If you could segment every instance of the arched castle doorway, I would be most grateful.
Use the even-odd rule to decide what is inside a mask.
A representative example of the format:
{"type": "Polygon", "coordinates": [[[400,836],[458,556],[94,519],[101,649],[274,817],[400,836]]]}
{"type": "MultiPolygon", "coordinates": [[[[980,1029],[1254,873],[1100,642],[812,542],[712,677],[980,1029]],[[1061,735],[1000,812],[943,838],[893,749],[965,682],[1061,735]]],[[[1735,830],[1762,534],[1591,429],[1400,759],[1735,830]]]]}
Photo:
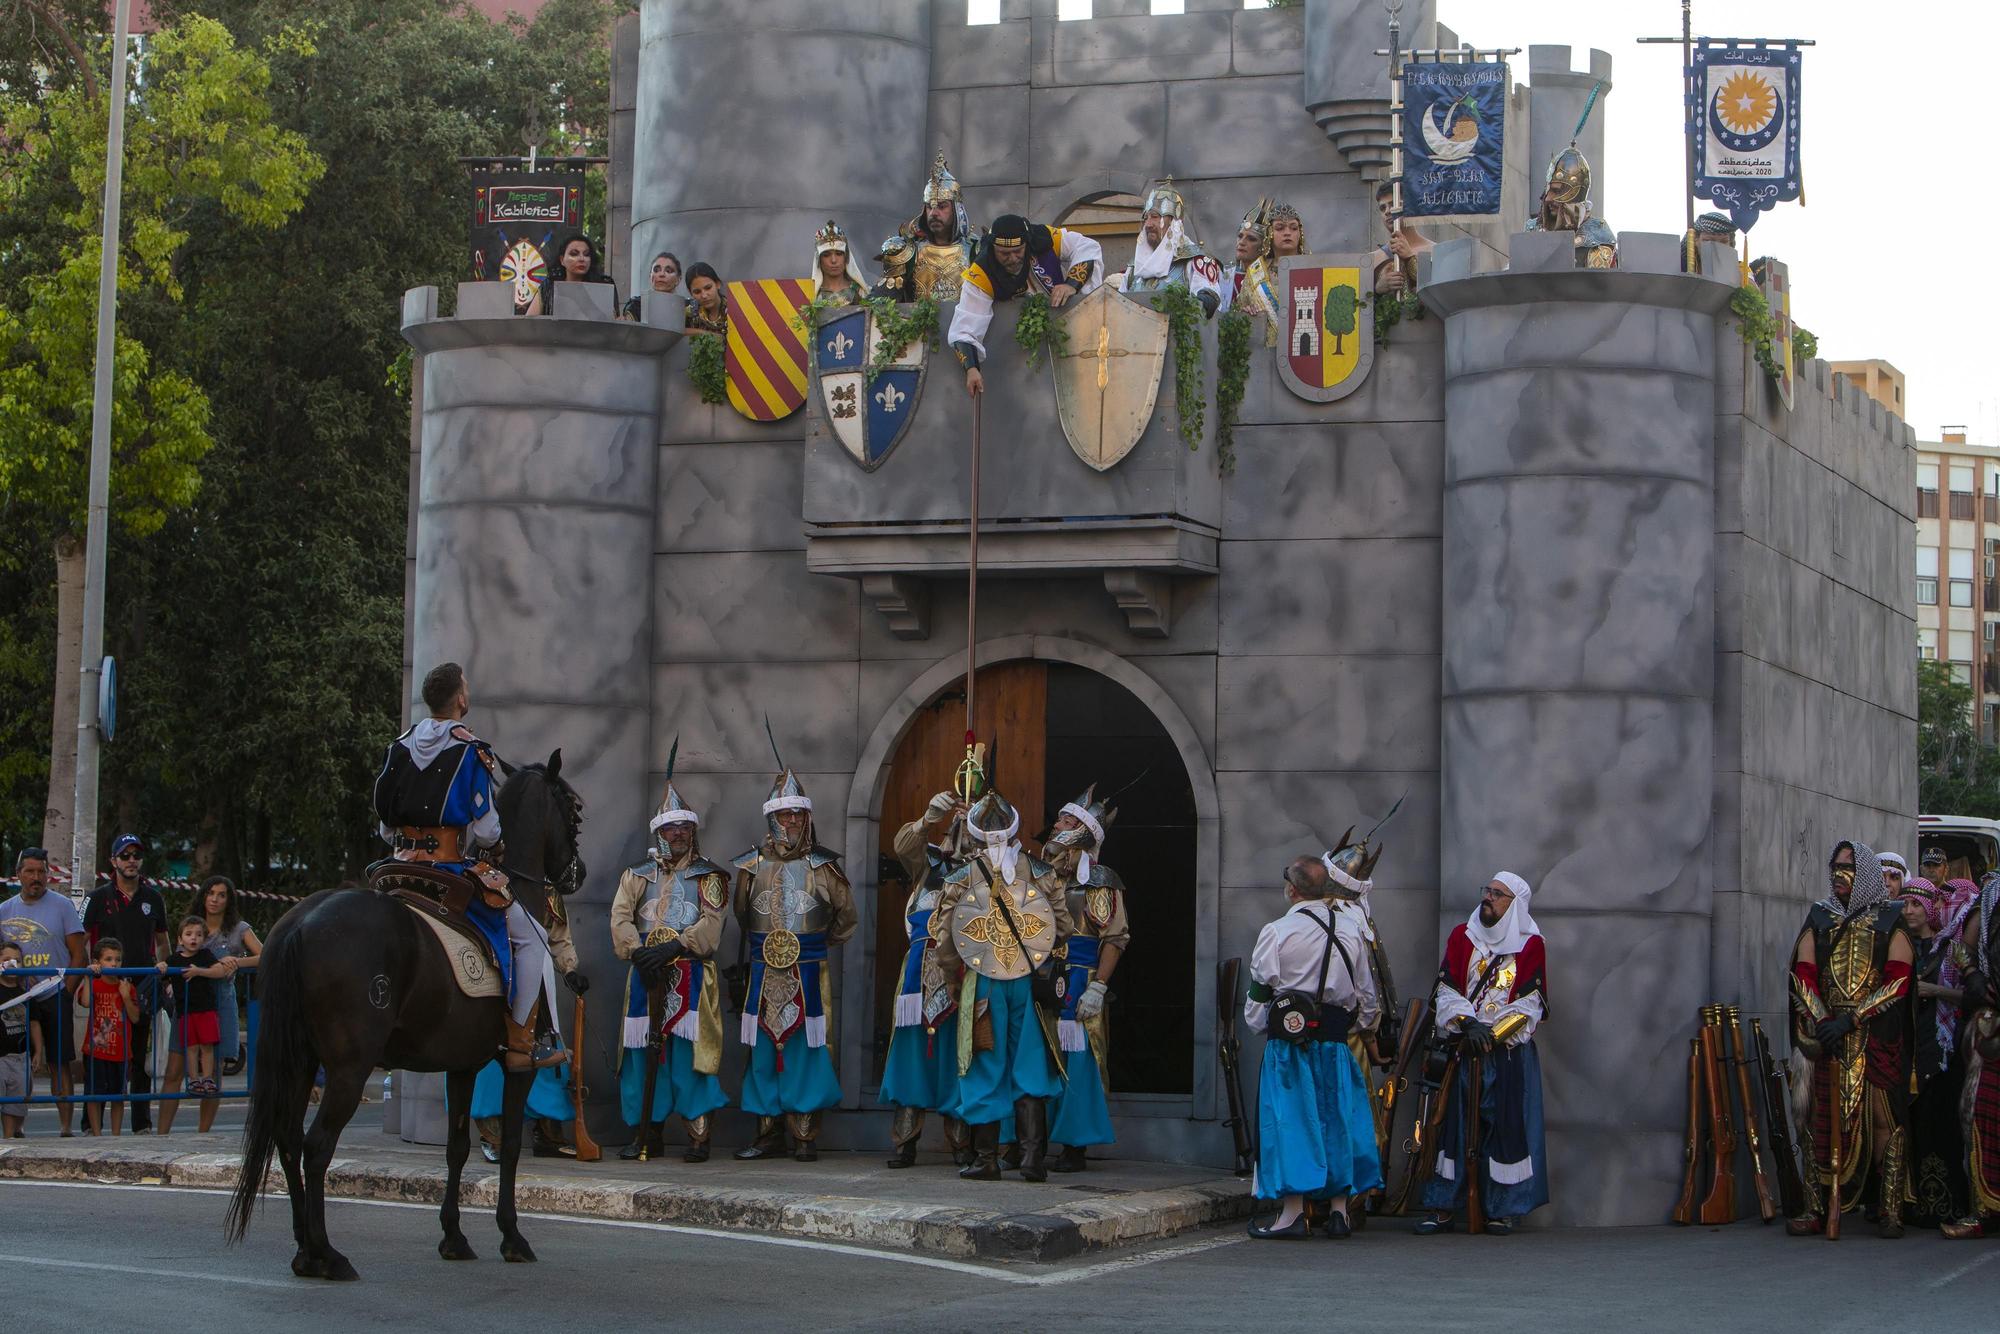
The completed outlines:
{"type": "MultiPolygon", "coordinates": [[[[1210,1118],[1214,1113],[1213,981],[1218,873],[1217,800],[1210,762],[1191,724],[1160,687],[1128,661],[1079,640],[1017,635],[981,645],[979,733],[996,741],[996,785],[1023,810],[1023,837],[1041,832],[1059,807],[1095,779],[1104,791],[1139,780],[1115,802],[1121,809],[1107,852],[1132,891],[1135,946],[1113,980],[1113,1108],[1115,1117],[1210,1118]]],[[[879,1077],[894,974],[904,947],[900,915],[906,890],[887,852],[896,827],[917,815],[930,795],[945,785],[963,750],[963,654],[933,666],[889,705],[864,746],[849,801],[846,851],[865,921],[846,954],[842,985],[845,1012],[853,1017],[842,1040],[843,1068],[859,1072],[856,1103],[870,1106],[879,1077]]]]}

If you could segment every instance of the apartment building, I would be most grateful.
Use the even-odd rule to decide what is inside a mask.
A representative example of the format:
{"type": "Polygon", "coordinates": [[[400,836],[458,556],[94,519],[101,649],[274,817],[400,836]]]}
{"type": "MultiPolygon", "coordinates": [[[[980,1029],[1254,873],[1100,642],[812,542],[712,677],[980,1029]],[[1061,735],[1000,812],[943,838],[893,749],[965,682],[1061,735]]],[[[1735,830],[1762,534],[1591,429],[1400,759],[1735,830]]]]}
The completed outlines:
{"type": "Polygon", "coordinates": [[[1996,713],[2000,713],[2000,654],[1996,654],[1996,635],[2000,633],[2000,528],[2000,449],[1970,444],[1964,427],[1946,426],[1939,441],[1917,443],[1916,612],[1919,656],[1949,662],[1957,679],[1974,686],[1981,735],[1995,738],[1996,713]]]}

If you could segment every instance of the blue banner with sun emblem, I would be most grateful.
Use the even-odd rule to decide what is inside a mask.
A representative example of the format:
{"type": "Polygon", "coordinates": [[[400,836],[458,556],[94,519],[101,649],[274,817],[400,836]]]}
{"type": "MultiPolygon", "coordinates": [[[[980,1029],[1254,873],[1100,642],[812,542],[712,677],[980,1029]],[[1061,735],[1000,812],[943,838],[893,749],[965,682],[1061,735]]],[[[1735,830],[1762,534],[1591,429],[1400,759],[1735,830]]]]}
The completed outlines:
{"type": "Polygon", "coordinates": [[[1801,49],[1795,44],[1703,40],[1694,51],[1688,77],[1692,101],[1689,131],[1694,143],[1694,195],[1712,200],[1742,231],[1750,228],[1764,210],[1801,197],[1800,138],[1801,49]]]}
{"type": "Polygon", "coordinates": [[[1414,61],[1404,65],[1402,73],[1401,147],[1402,212],[1407,218],[1476,219],[1501,213],[1508,72],[1505,62],[1454,62],[1414,61]]]}

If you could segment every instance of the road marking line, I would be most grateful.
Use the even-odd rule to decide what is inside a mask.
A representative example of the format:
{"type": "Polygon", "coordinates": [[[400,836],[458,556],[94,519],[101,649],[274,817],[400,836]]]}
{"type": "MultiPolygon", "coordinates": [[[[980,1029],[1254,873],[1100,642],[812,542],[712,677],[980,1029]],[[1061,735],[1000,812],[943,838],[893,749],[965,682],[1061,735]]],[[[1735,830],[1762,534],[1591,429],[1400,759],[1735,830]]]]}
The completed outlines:
{"type": "Polygon", "coordinates": [[[221,1282],[229,1284],[296,1291],[303,1286],[298,1282],[242,1277],[216,1273],[133,1267],[127,1264],[100,1263],[58,1259],[41,1256],[18,1254],[0,1254],[0,1262],[65,1269],[112,1272],[124,1275],[138,1275],[206,1283],[221,1282]]]}
{"type": "MultiPolygon", "coordinates": [[[[1054,1286],[1195,1255],[1246,1240],[1242,1235],[1204,1239],[1073,1269],[1029,1273],[941,1257],[890,1251],[828,1241],[638,1220],[600,1218],[522,1211],[520,1219],[561,1224],[610,1227],[825,1252],[947,1271],[1022,1286],[1054,1286]]],[[[120,1183],[0,1179],[0,1186],[36,1186],[158,1193],[174,1193],[226,1197],[232,1192],[216,1188],[120,1183]]],[[[326,1203],[436,1212],[436,1204],[327,1196],[326,1203]]],[[[463,1215],[492,1215],[491,1208],[463,1206],[463,1215]]]]}
{"type": "Polygon", "coordinates": [[[1986,1253],[1927,1283],[1927,1287],[1933,1290],[1941,1289],[1979,1267],[2000,1256],[2000,1251],[1988,1250],[1986,1253]]]}

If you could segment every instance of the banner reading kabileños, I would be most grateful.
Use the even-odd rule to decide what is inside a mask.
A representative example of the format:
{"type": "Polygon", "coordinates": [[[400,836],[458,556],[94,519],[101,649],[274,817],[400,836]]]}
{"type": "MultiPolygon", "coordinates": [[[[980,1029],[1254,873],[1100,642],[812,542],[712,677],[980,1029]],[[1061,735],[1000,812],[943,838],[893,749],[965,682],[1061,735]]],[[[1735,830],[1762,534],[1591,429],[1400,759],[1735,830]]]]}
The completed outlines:
{"type": "Polygon", "coordinates": [[[1501,212],[1505,122],[1508,82],[1507,64],[1503,62],[1411,62],[1402,70],[1402,211],[1405,216],[1446,220],[1487,218],[1501,212]]]}

